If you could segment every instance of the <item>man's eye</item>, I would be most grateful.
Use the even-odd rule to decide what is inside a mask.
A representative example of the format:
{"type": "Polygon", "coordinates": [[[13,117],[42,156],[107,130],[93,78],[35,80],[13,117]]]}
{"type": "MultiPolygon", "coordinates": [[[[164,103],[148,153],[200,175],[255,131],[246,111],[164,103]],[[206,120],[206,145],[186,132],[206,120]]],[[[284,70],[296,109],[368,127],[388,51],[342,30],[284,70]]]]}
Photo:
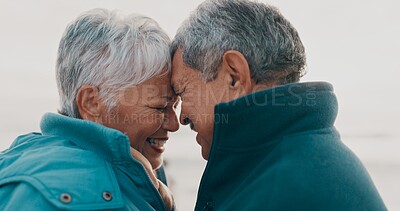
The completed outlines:
{"type": "Polygon", "coordinates": [[[186,86],[184,89],[175,93],[176,95],[182,98],[182,96],[184,93],[186,89],[186,86]]]}

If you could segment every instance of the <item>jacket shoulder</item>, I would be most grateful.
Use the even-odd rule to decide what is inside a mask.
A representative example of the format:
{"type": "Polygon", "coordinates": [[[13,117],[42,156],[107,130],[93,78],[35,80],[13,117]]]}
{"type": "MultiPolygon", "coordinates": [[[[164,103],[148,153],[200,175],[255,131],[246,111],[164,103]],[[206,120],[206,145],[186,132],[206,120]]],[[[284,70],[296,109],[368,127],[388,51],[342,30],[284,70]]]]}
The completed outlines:
{"type": "Polygon", "coordinates": [[[2,199],[0,203],[0,210],[21,210],[42,211],[57,210],[57,208],[52,204],[36,189],[32,186],[27,183],[11,183],[1,186],[0,191],[0,198],[2,199]],[[26,203],[27,200],[30,203],[26,203]]]}
{"type": "MultiPolygon", "coordinates": [[[[96,209],[108,209],[119,208],[123,206],[123,202],[119,186],[110,163],[95,154],[91,152],[66,143],[66,140],[53,140],[57,137],[38,137],[37,134],[32,134],[31,140],[19,141],[17,139],[13,147],[0,154],[0,187],[6,187],[13,184],[28,185],[37,191],[51,204],[59,209],[79,210],[96,209]]],[[[17,199],[15,203],[26,201],[25,196],[16,194],[17,199]]],[[[25,135],[23,139],[29,139],[25,135]]]]}
{"type": "Polygon", "coordinates": [[[326,128],[305,133],[289,137],[277,149],[281,153],[271,172],[266,172],[263,176],[270,178],[272,172],[280,175],[274,179],[274,186],[279,188],[277,196],[272,204],[278,205],[286,203],[280,199],[285,199],[292,202],[289,206],[313,210],[351,210],[357,208],[361,209],[386,210],[385,206],[370,176],[360,160],[341,140],[337,131],[333,128],[326,128]]]}

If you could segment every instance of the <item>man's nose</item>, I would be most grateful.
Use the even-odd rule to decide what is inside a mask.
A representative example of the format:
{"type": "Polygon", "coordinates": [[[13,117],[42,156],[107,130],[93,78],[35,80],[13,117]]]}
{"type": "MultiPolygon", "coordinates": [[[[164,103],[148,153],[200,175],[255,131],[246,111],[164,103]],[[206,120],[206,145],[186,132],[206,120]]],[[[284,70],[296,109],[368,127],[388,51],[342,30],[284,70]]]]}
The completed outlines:
{"type": "Polygon", "coordinates": [[[180,123],[183,125],[188,125],[190,122],[190,120],[187,115],[182,112],[184,111],[181,111],[180,116],[180,123]]]}

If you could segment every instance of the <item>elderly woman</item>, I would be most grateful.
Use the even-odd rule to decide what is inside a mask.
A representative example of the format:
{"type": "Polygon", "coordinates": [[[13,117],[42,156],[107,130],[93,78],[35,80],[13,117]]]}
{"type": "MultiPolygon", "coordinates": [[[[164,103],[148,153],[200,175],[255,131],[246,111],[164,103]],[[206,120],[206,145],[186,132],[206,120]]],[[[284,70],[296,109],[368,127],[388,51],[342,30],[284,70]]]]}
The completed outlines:
{"type": "Polygon", "coordinates": [[[61,105],[60,114],[45,114],[41,122],[41,133],[32,133],[18,137],[9,149],[0,154],[0,210],[99,210],[103,209],[124,210],[173,210],[173,200],[168,188],[156,178],[154,171],[162,165],[162,156],[164,145],[168,139],[168,132],[176,131],[179,127],[175,111],[177,100],[170,87],[170,65],[169,39],[155,21],[146,17],[135,15],[123,18],[113,12],[97,9],[84,13],[68,26],[61,40],[59,47],[56,73],[61,105]]]}

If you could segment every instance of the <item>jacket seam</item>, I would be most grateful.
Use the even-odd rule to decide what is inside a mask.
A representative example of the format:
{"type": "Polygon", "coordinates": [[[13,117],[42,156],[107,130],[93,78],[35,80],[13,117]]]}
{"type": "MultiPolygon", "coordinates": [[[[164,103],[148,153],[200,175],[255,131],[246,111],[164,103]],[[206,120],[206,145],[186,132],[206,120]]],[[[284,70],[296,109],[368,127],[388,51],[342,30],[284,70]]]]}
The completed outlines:
{"type": "Polygon", "coordinates": [[[98,202],[94,203],[95,202],[82,203],[74,205],[69,205],[58,203],[57,202],[57,198],[52,195],[52,191],[45,185],[44,185],[42,181],[31,175],[25,175],[19,174],[21,175],[5,177],[4,179],[0,180],[0,186],[6,185],[10,183],[20,183],[25,182],[32,186],[36,189],[44,196],[45,200],[49,202],[54,206],[58,208],[78,209],[99,208],[111,208],[122,207],[124,203],[118,202],[108,202],[99,204],[98,202]]]}

